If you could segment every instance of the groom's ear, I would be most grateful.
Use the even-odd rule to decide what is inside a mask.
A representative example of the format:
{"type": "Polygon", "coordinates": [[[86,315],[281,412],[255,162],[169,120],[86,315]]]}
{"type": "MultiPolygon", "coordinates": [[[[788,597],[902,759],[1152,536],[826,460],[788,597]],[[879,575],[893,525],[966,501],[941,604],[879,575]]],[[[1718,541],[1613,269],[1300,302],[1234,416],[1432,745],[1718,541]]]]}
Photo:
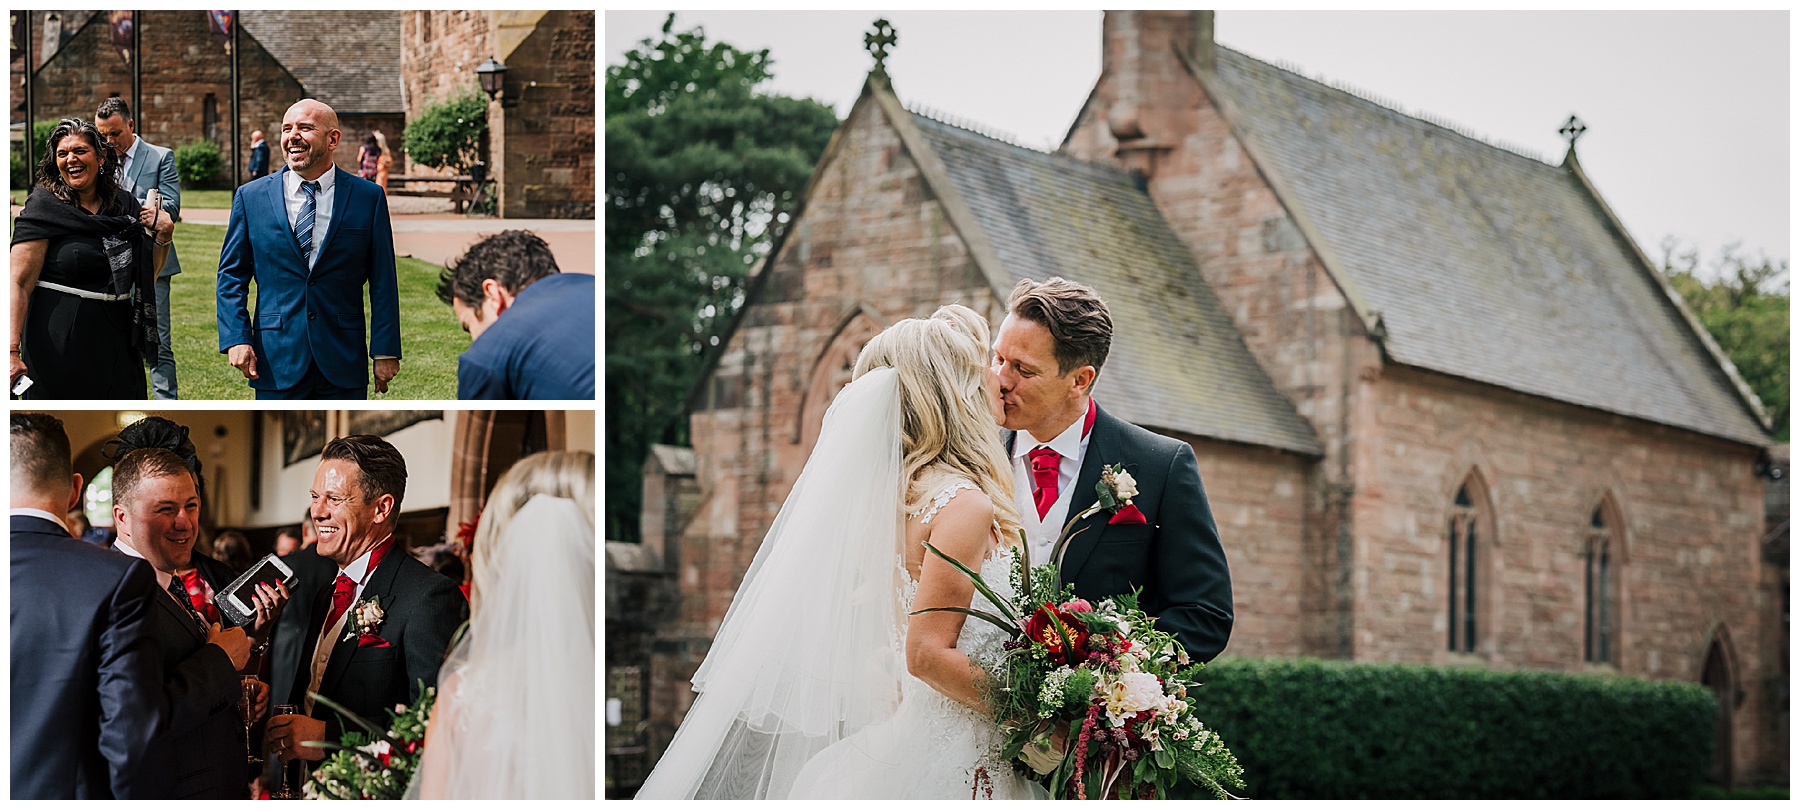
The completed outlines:
{"type": "Polygon", "coordinates": [[[389,523],[393,522],[395,501],[394,496],[390,493],[381,495],[375,502],[376,510],[376,521],[389,523]]]}
{"type": "Polygon", "coordinates": [[[1088,395],[1097,376],[1097,369],[1089,364],[1077,369],[1073,374],[1074,392],[1079,396],[1088,395]]]}

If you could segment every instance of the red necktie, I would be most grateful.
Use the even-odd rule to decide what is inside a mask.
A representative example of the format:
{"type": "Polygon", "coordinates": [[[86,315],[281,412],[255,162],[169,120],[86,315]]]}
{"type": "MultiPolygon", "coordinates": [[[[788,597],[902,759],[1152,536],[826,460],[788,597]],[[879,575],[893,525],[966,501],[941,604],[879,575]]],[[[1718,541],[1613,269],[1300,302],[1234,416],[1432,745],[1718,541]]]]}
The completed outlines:
{"type": "Polygon", "coordinates": [[[1028,452],[1035,489],[1035,501],[1041,520],[1058,498],[1058,479],[1061,455],[1049,447],[1040,447],[1028,452]]]}
{"type": "Polygon", "coordinates": [[[335,580],[332,601],[332,607],[329,613],[324,626],[328,631],[347,610],[352,603],[355,591],[355,582],[341,573],[335,580]]]}

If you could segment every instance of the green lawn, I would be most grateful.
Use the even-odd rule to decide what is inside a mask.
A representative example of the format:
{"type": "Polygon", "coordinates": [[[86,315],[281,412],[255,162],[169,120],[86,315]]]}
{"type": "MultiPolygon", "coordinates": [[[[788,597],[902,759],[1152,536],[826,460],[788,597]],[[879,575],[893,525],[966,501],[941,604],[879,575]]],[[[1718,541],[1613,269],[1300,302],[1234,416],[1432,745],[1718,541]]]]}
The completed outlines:
{"type": "MultiPolygon", "coordinates": [[[[226,362],[218,347],[216,319],[216,285],[217,263],[225,227],[184,223],[176,228],[175,245],[184,270],[171,281],[171,330],[182,399],[251,399],[254,394],[240,373],[226,362]]],[[[397,259],[403,354],[400,372],[384,395],[375,393],[371,377],[370,400],[455,399],[457,356],[469,346],[469,339],[456,320],[452,310],[437,299],[434,290],[442,267],[414,259],[397,259]]],[[[254,285],[249,310],[254,313],[254,285]]]]}
{"type": "MultiPolygon", "coordinates": [[[[232,198],[232,190],[182,189],[182,208],[230,210],[232,198]]],[[[10,195],[14,205],[23,205],[27,192],[26,190],[13,190],[10,195]]]]}

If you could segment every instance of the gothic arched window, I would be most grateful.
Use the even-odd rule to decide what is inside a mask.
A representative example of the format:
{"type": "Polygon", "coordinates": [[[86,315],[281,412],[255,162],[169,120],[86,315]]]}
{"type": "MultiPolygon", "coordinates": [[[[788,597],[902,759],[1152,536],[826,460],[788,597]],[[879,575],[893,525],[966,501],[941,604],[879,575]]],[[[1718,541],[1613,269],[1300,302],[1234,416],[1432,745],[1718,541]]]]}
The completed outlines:
{"type": "Polygon", "coordinates": [[[1603,507],[1596,507],[1591,517],[1584,551],[1584,661],[1591,663],[1616,664],[1618,659],[1617,640],[1618,614],[1617,600],[1618,592],[1619,545],[1614,528],[1608,526],[1603,507]]]}
{"type": "Polygon", "coordinates": [[[1447,649],[1452,652],[1475,652],[1478,635],[1477,615],[1478,573],[1477,536],[1479,523],[1476,505],[1469,491],[1469,483],[1465,482],[1457,491],[1450,514],[1448,532],[1448,616],[1447,649]]]}

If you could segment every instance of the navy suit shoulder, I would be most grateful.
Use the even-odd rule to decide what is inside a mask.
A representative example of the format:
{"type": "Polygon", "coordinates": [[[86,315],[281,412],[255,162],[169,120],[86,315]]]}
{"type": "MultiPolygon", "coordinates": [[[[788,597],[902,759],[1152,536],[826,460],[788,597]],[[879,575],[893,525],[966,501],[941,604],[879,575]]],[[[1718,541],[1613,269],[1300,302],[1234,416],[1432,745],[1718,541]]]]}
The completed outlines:
{"type": "Polygon", "coordinates": [[[595,361],[594,354],[596,286],[594,276],[581,273],[558,273],[538,280],[519,293],[514,302],[460,357],[458,371],[458,399],[593,399],[595,395],[595,361]]]}
{"type": "Polygon", "coordinates": [[[146,563],[79,542],[49,520],[15,515],[11,520],[11,798],[16,799],[74,799],[147,798],[135,781],[163,721],[158,701],[144,698],[158,693],[161,679],[159,651],[144,626],[156,585],[152,571],[146,563]]]}

